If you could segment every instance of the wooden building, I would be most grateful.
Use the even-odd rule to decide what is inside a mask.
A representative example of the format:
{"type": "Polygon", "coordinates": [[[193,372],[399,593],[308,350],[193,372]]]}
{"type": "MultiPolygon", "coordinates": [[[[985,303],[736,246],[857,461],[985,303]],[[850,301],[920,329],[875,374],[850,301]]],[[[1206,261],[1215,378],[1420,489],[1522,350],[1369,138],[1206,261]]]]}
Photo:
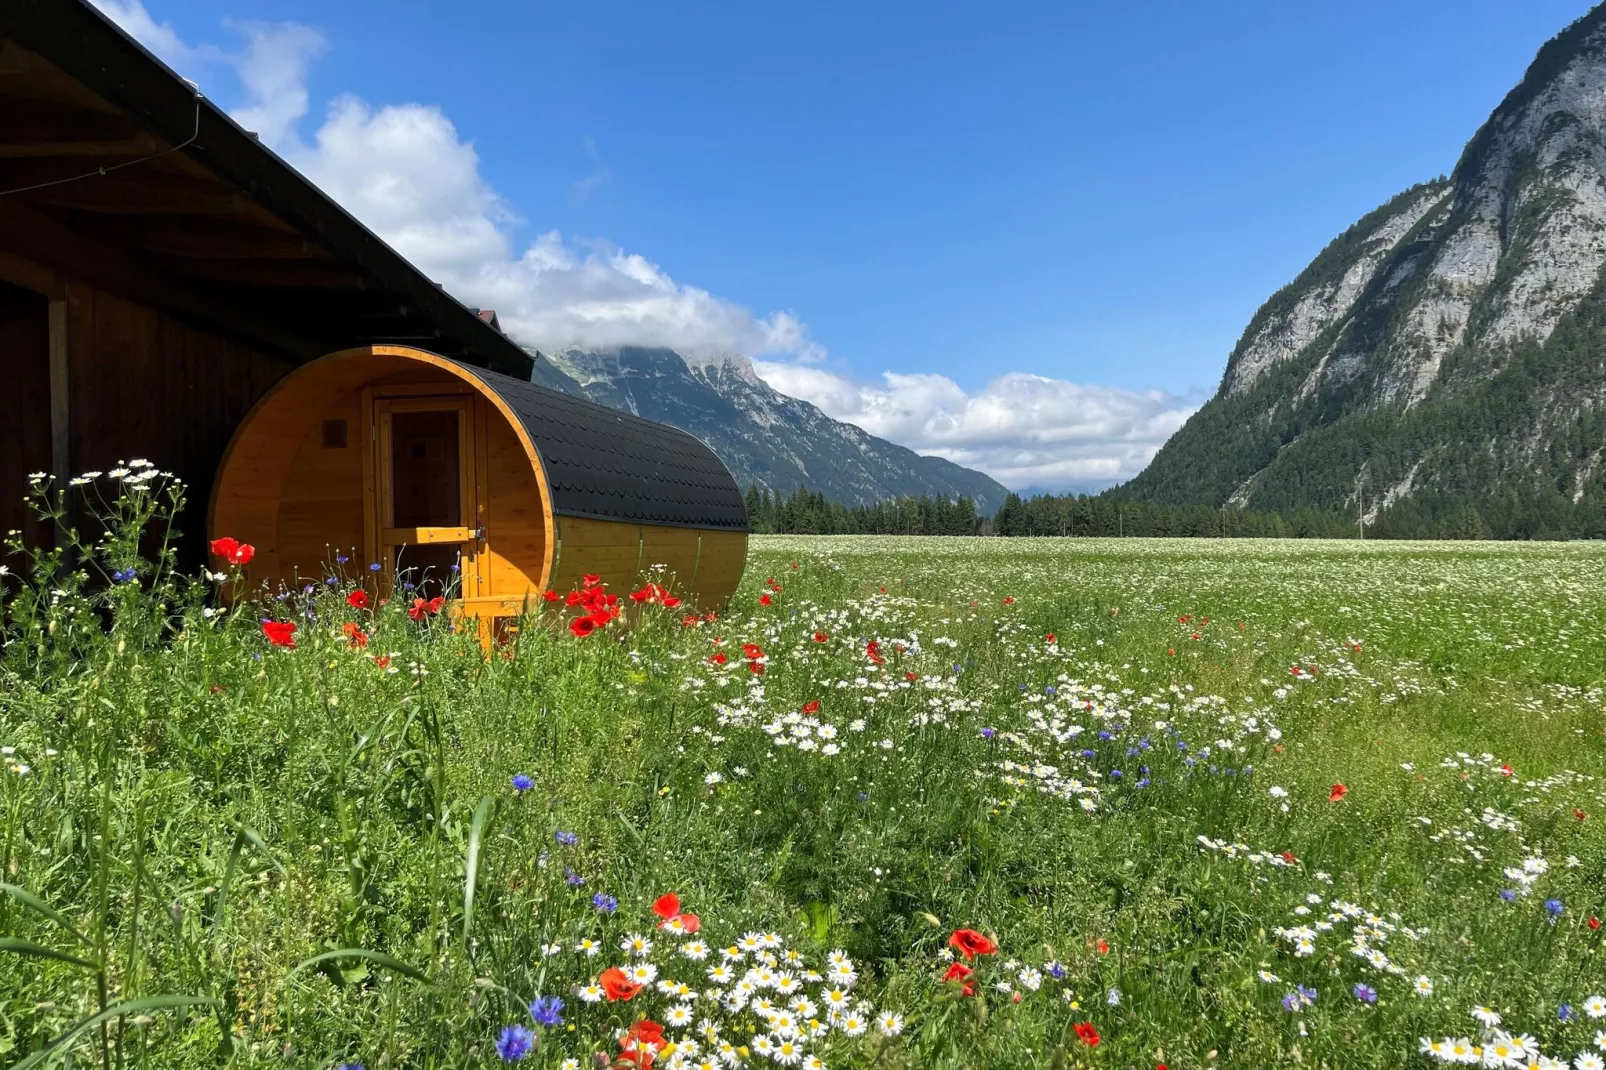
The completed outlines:
{"type": "Polygon", "coordinates": [[[265,577],[282,578],[323,563],[326,550],[353,548],[390,568],[397,545],[421,556],[426,539],[467,552],[473,598],[522,597],[523,588],[564,584],[582,565],[583,532],[596,531],[591,557],[617,590],[643,569],[662,562],[714,601],[734,586],[745,550],[746,514],[728,472],[691,437],[530,383],[543,373],[494,321],[452,298],[83,0],[5,0],[0,5],[0,357],[9,388],[0,399],[0,525],[44,542],[51,533],[32,530],[20,501],[28,472],[45,471],[59,479],[141,456],[185,479],[192,493],[183,529],[191,560],[199,559],[210,500],[223,533],[259,541],[265,577]],[[436,389],[452,403],[412,412],[457,412],[458,470],[456,524],[408,523],[381,479],[386,460],[359,436],[395,427],[399,387],[436,389]],[[275,456],[257,434],[298,391],[321,406],[275,456]],[[230,480],[248,464],[281,474],[279,483],[230,480]],[[319,466],[345,464],[355,477],[337,486],[319,466]],[[346,451],[322,444],[343,419],[346,451]],[[318,500],[358,502],[356,511],[319,506],[318,500]],[[484,530],[484,540],[441,536],[484,530]],[[301,493],[310,479],[325,500],[301,493]]]}
{"type": "Polygon", "coordinates": [[[577,589],[586,573],[625,583],[658,567],[678,595],[702,606],[723,604],[735,588],[745,559],[747,518],[740,491],[724,466],[704,444],[682,431],[591,404],[533,384],[409,347],[379,344],[335,354],[301,367],[281,380],[245,418],[226,454],[213,492],[211,528],[255,545],[251,577],[287,582],[326,575],[332,553],[345,547],[434,595],[444,583],[461,591],[460,609],[494,627],[498,618],[515,617],[546,589],[577,589]]]}

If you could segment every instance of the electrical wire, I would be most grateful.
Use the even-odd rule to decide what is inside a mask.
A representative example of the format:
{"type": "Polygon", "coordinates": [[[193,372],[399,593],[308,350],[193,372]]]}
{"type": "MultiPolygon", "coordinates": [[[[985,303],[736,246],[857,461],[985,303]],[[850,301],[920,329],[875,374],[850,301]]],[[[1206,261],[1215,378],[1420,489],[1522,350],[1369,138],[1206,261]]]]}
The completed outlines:
{"type": "Polygon", "coordinates": [[[0,191],[0,196],[23,193],[70,183],[93,177],[102,177],[121,169],[150,161],[180,150],[186,147],[198,138],[200,109],[202,95],[197,89],[194,93],[195,109],[194,128],[190,137],[181,143],[160,151],[120,163],[104,166],[84,173],[50,181],[0,191]]]}

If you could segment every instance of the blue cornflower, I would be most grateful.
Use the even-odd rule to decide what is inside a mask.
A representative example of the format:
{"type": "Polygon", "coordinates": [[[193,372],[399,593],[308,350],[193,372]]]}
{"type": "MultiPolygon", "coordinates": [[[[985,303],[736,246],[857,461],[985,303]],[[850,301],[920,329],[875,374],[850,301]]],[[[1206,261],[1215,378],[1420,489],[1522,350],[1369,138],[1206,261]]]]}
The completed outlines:
{"type": "Polygon", "coordinates": [[[369,570],[373,572],[377,572],[381,570],[381,563],[374,562],[368,566],[369,570]]]}
{"type": "MultiPolygon", "coordinates": [[[[337,554],[335,559],[337,564],[342,565],[349,562],[350,560],[349,556],[337,554]]],[[[360,1068],[360,1064],[350,1064],[352,1065],[360,1068]]]]}
{"type": "Polygon", "coordinates": [[[1115,769],[1110,772],[1109,776],[1113,779],[1117,780],[1121,779],[1123,775],[1122,771],[1118,769],[1115,769]]]}
{"type": "Polygon", "coordinates": [[[1185,741],[1179,739],[1176,744],[1176,747],[1179,752],[1183,752],[1187,751],[1188,747],[1185,741]]]}
{"type": "Polygon", "coordinates": [[[338,577],[332,576],[328,576],[324,581],[326,584],[331,586],[335,585],[339,582],[338,577]]]}
{"type": "Polygon", "coordinates": [[[534,782],[532,778],[526,774],[521,773],[513,776],[512,781],[512,786],[517,793],[521,794],[533,788],[534,782]]]}
{"type": "Polygon", "coordinates": [[[1300,1008],[1299,997],[1294,993],[1289,993],[1282,997],[1281,1003],[1284,1010],[1291,1013],[1297,1012],[1300,1008]]]}
{"type": "Polygon", "coordinates": [[[1089,749],[1085,749],[1080,752],[1082,757],[1088,759],[1096,758],[1096,751],[1089,749]]]}
{"type": "Polygon", "coordinates": [[[364,1070],[363,1064],[354,1062],[348,1063],[341,1063],[337,1065],[336,1070],[364,1070]]]}
{"type": "Polygon", "coordinates": [[[1050,685],[1051,686],[1045,686],[1045,693],[1052,696],[1057,694],[1057,690],[1054,686],[1050,685]]]}
{"type": "Polygon", "coordinates": [[[1303,1004],[1310,1005],[1314,1003],[1317,997],[1317,990],[1302,985],[1296,984],[1296,992],[1303,1004]]]}
{"type": "Polygon", "coordinates": [[[1558,1008],[1557,1014],[1558,1020],[1564,1023],[1572,1020],[1575,1016],[1570,1004],[1562,1003],[1558,1008]]]}
{"type": "Polygon", "coordinates": [[[1498,892],[1500,898],[1506,902],[1512,902],[1517,898],[1517,893],[1512,889],[1503,889],[1498,892]]]}
{"type": "Polygon", "coordinates": [[[538,1025],[550,1028],[559,1026],[563,1024],[561,1013],[564,1005],[562,998],[555,996],[537,996],[529,1006],[529,1011],[532,1018],[538,1025]]]}
{"type": "Polygon", "coordinates": [[[1544,906],[1546,910],[1553,918],[1561,915],[1564,911],[1564,905],[1560,899],[1552,898],[1545,901],[1544,906]]]}
{"type": "Polygon", "coordinates": [[[869,796],[868,792],[862,791],[858,793],[858,801],[864,802],[868,800],[869,796]]]}
{"type": "Polygon", "coordinates": [[[555,839],[558,844],[565,846],[575,846],[578,842],[579,838],[577,833],[569,831],[559,830],[555,832],[555,839]]]}
{"type": "Polygon", "coordinates": [[[618,902],[616,898],[597,891],[593,896],[592,901],[595,908],[604,913],[609,914],[613,913],[618,907],[618,902]]]}
{"type": "Polygon", "coordinates": [[[1066,971],[1064,966],[1056,960],[1046,964],[1045,968],[1048,973],[1057,980],[1064,978],[1066,971]]]}
{"type": "Polygon", "coordinates": [[[112,578],[115,583],[124,584],[133,581],[136,576],[136,572],[134,568],[130,567],[112,572],[112,578]]]}
{"type": "Polygon", "coordinates": [[[1125,754],[1129,757],[1134,757],[1140,755],[1140,749],[1136,747],[1128,747],[1125,754]]]}
{"type": "Polygon", "coordinates": [[[1110,731],[1102,730],[1098,734],[1098,738],[1102,741],[1106,741],[1112,738],[1110,731]]]}
{"type": "Polygon", "coordinates": [[[981,734],[984,739],[991,740],[996,733],[996,729],[990,726],[981,728],[981,734]]]}
{"type": "Polygon", "coordinates": [[[504,1062],[520,1061],[528,1055],[533,1045],[534,1037],[530,1030],[520,1025],[509,1025],[503,1029],[495,1045],[498,1054],[504,1062]]]}
{"type": "Polygon", "coordinates": [[[1377,993],[1375,989],[1363,983],[1359,983],[1354,986],[1353,991],[1354,996],[1359,1000],[1366,1003],[1375,1003],[1377,999],[1377,993]]]}
{"type": "Polygon", "coordinates": [[[585,878],[571,869],[566,871],[565,878],[569,886],[574,887],[583,887],[586,883],[585,878]]]}
{"type": "Polygon", "coordinates": [[[1149,786],[1151,780],[1147,777],[1143,777],[1134,784],[1135,788],[1143,788],[1149,786]]]}

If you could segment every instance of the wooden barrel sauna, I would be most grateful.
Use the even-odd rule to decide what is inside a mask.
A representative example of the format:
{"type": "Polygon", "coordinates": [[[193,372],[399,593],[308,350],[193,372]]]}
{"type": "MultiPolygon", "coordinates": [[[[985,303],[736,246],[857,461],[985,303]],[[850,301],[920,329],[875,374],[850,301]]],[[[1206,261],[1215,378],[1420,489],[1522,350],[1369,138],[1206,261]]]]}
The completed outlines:
{"type": "Polygon", "coordinates": [[[256,404],[232,437],[214,485],[208,527],[211,538],[229,536],[256,546],[247,571],[250,582],[293,585],[322,580],[338,557],[349,557],[348,571],[376,565],[380,584],[411,583],[425,592],[451,578],[458,585],[460,612],[478,618],[487,639],[547,589],[564,592],[580,585],[585,574],[600,575],[618,595],[654,577],[698,609],[717,609],[731,597],[744,568],[749,525],[743,498],[730,472],[706,445],[683,431],[407,346],[372,345],[324,356],[290,373],[256,404]]]}

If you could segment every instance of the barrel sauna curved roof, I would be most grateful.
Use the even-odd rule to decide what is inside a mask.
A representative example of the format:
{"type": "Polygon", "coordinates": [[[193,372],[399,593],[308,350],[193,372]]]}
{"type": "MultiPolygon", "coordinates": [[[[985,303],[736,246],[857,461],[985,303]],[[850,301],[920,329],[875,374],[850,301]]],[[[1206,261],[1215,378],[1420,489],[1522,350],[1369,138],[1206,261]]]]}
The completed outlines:
{"type": "Polygon", "coordinates": [[[749,523],[743,495],[728,469],[703,442],[683,431],[486,369],[453,362],[499,397],[520,421],[540,455],[555,514],[617,521],[747,532],[749,523]]]}

